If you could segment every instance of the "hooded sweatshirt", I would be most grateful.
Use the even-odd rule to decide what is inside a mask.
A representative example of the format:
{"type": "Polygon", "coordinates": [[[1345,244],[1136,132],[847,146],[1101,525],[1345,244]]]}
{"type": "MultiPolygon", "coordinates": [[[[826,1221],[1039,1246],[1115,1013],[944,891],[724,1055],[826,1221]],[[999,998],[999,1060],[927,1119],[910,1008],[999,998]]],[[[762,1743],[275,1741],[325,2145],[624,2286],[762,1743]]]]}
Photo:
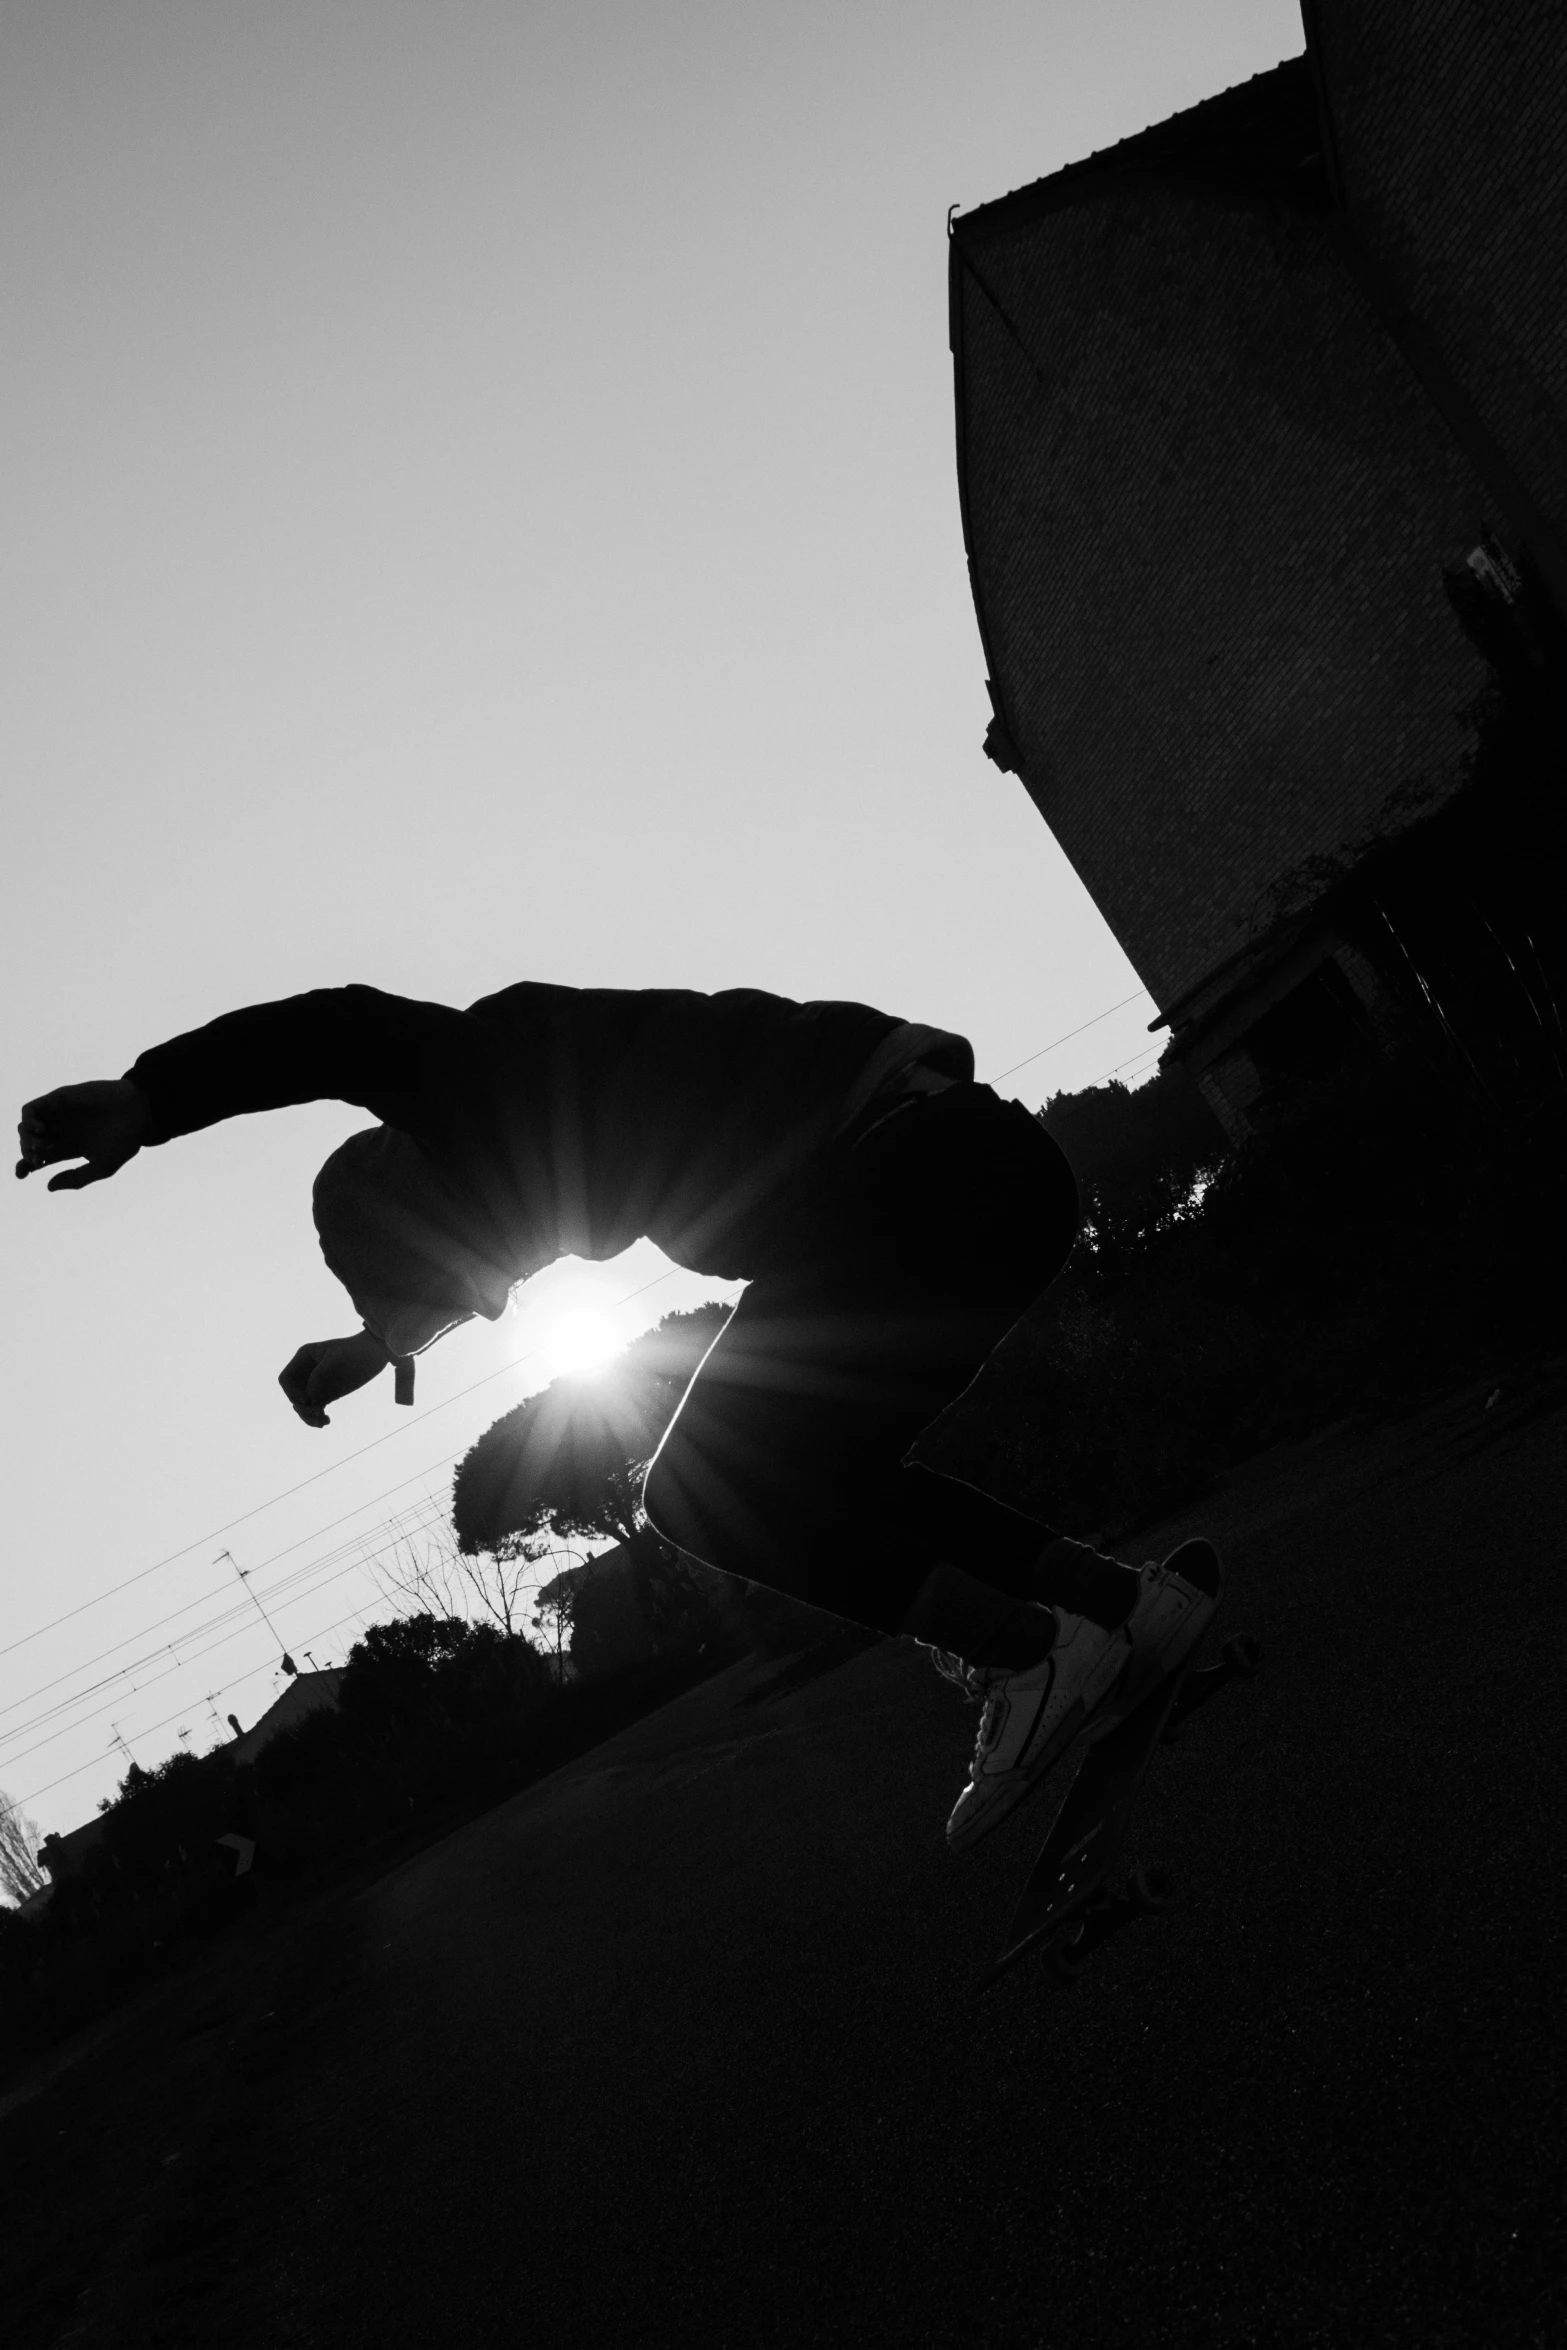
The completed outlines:
{"type": "Polygon", "coordinates": [[[798,1003],[758,991],[583,990],[524,981],[460,1011],[359,986],[322,990],[236,1012],[142,1054],[127,1074],[150,1102],[152,1144],[234,1116],[327,1097],[363,1106],[381,1123],[334,1151],[315,1182],[314,1211],[324,1253],[366,1324],[394,1355],[412,1354],[470,1315],[500,1316],[513,1285],[564,1253],[605,1260],[646,1236],[682,1267],[725,1279],[752,1278],[787,1207],[828,1145],[905,1084],[973,1078],[973,1053],[965,1039],[848,1002],[798,1003]]]}

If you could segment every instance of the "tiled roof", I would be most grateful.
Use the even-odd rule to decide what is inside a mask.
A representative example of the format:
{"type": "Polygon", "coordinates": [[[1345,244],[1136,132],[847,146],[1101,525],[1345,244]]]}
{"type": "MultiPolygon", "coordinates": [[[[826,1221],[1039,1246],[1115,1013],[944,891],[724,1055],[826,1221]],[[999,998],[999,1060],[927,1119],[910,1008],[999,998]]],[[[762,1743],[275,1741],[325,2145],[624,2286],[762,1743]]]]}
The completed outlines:
{"type": "Polygon", "coordinates": [[[298,1674],[253,1726],[233,1741],[228,1749],[235,1762],[249,1762],[278,1734],[297,1725],[311,1714],[326,1707],[337,1707],[343,1667],[298,1674]]]}
{"type": "Polygon", "coordinates": [[[1320,206],[1328,201],[1316,97],[1308,59],[1302,54],[1021,189],[956,217],[951,230],[956,243],[987,237],[1091,193],[1096,183],[1127,174],[1160,176],[1253,196],[1320,206]]]}

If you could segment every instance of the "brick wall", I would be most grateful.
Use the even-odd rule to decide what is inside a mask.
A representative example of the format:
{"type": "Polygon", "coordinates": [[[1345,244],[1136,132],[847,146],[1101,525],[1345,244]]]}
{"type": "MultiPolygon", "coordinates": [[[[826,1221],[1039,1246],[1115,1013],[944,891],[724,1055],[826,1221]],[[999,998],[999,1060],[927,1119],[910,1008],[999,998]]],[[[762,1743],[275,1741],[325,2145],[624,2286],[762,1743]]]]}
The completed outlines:
{"type": "Polygon", "coordinates": [[[1496,520],[1482,486],[1350,276],[1325,218],[1287,204],[1127,173],[1076,177],[1060,203],[1029,218],[961,223],[954,245],[953,320],[960,384],[960,458],[976,601],[1023,781],[1161,1007],[1271,929],[1288,877],[1402,821],[1455,786],[1466,739],[1456,718],[1484,675],[1447,602],[1442,577],[1496,520]]]}
{"type": "Polygon", "coordinates": [[[1325,89],[1348,219],[1432,333],[1444,358],[1559,536],[1567,539],[1567,310],[1563,289],[1563,248],[1567,209],[1567,9],[1522,0],[1312,0],[1307,11],[1325,89]]]}

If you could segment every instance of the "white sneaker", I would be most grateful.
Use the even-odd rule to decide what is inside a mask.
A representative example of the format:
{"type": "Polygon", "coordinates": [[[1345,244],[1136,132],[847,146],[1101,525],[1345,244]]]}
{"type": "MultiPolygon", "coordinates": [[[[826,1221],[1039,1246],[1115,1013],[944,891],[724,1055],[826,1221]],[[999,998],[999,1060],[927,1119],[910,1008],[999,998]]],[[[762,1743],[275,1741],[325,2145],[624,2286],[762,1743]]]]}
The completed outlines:
{"type": "Polygon", "coordinates": [[[963,1668],[961,1678],[969,1693],[984,1702],[969,1779],[946,1825],[949,1850],[966,1849],[998,1824],[1035,1788],[1070,1745],[1083,1733],[1096,1740],[1118,1724],[1152,1688],[1186,1661],[1218,1607],[1223,1572],[1212,1544],[1200,1539],[1182,1544],[1163,1565],[1141,1569],[1143,1589],[1127,1622],[1113,1632],[1057,1607],[1057,1637],[1048,1655],[1034,1666],[1010,1672],[1003,1668],[963,1668]]]}

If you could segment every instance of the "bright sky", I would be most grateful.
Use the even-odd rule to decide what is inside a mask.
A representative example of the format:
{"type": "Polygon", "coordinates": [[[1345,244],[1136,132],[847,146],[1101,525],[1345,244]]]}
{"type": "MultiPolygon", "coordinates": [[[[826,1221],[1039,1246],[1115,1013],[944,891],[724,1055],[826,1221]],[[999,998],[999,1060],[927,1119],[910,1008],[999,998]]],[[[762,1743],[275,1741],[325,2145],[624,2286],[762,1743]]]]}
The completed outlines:
{"type": "MultiPolygon", "coordinates": [[[[627,5],[625,0],[5,0],[0,9],[0,312],[5,318],[0,729],[10,811],[0,1050],[10,1100],[124,1068],[141,1048],[236,1005],[353,979],[460,1004],[517,979],[849,997],[966,1032],[991,1077],[1138,990],[1131,970],[1023,793],[980,755],[988,707],[958,532],[943,221],[1300,51],[1294,0],[825,0],[627,5]]],[[[232,1637],[230,1548],[294,1647],[337,1662],[380,1596],[361,1560],[397,1512],[439,1506],[453,1456],[555,1367],[540,1328],[581,1275],[563,1265],[531,1287],[511,1322],[461,1331],[421,1363],[417,1412],[397,1411],[383,1381],[306,1430],[274,1386],[295,1345],[354,1325],[316,1252],[308,1207],[313,1168],[363,1114],[323,1104],[189,1138],[79,1196],[12,1185],[0,1237],[9,1314],[0,1621],[0,1654],[0,1785],[47,1829],[84,1820],[124,1769],[115,1734],[149,1764],[234,1710],[248,1727],[282,1684],[259,1616],[232,1637]]],[[[1030,1103],[1152,1059],[1141,996],[1001,1084],[1030,1103]]],[[[719,1288],[677,1276],[645,1245],[586,1281],[632,1331],[719,1288]]]]}

